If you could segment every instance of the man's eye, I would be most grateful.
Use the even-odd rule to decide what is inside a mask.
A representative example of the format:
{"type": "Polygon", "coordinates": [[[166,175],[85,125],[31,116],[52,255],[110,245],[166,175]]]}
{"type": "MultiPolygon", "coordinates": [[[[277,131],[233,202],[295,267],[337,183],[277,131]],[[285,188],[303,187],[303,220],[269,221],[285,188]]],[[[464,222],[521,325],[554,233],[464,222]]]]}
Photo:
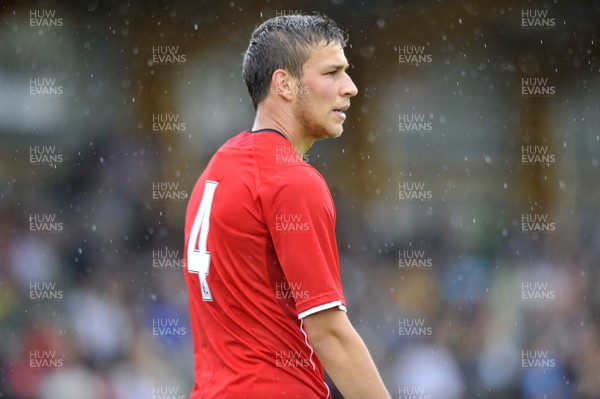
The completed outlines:
{"type": "Polygon", "coordinates": [[[332,75],[332,76],[336,74],[337,72],[337,70],[335,70],[327,73],[328,75],[332,75]]]}

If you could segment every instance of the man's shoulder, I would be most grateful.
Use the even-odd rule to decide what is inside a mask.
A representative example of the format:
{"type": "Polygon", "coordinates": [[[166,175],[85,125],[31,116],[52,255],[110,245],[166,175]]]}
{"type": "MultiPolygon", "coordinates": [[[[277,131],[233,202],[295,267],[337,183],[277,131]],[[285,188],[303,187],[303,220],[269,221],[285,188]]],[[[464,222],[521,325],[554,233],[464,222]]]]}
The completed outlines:
{"type": "Polygon", "coordinates": [[[275,131],[269,129],[265,129],[260,131],[253,131],[245,130],[230,138],[220,147],[218,151],[235,150],[253,150],[258,158],[263,158],[263,161],[278,161],[278,163],[294,163],[293,153],[293,149],[285,137],[275,131]]]}
{"type": "Polygon", "coordinates": [[[254,145],[253,136],[247,131],[243,131],[230,138],[221,146],[219,150],[230,148],[234,148],[238,147],[240,148],[247,147],[251,147],[254,145]]]}
{"type": "Polygon", "coordinates": [[[281,194],[288,198],[312,197],[317,198],[330,198],[330,191],[324,179],[321,175],[315,168],[308,164],[304,163],[300,164],[290,165],[289,164],[281,166],[273,173],[269,175],[263,175],[261,181],[260,192],[269,196],[273,195],[277,196],[281,194]]]}
{"type": "MultiPolygon", "coordinates": [[[[226,141],[218,152],[227,151],[225,152],[243,150],[254,159],[253,166],[258,172],[260,184],[264,189],[277,189],[282,187],[293,188],[300,190],[309,190],[328,191],[327,185],[323,177],[313,166],[308,163],[308,157],[301,158],[286,138],[274,131],[267,129],[263,131],[244,131],[226,141]]],[[[231,159],[239,158],[239,154],[227,157],[231,159]]]]}

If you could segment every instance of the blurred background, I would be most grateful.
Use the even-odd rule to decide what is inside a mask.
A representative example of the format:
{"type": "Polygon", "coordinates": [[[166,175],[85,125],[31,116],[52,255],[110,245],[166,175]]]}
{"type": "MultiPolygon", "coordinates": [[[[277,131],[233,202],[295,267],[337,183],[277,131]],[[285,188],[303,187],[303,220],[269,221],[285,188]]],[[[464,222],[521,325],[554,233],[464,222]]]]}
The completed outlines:
{"type": "Polygon", "coordinates": [[[368,345],[394,399],[528,398],[600,399],[600,173],[600,0],[591,1],[387,1],[132,1],[4,1],[0,2],[0,251],[0,398],[121,399],[188,398],[192,382],[192,354],[183,266],[183,225],[187,196],[211,155],[225,140],[252,125],[254,112],[241,77],[242,56],[254,27],[272,16],[317,11],[333,17],[351,36],[345,52],[360,94],[353,99],[342,138],[316,143],[306,158],[327,179],[338,210],[337,230],[343,281],[350,318],[368,345]]]}

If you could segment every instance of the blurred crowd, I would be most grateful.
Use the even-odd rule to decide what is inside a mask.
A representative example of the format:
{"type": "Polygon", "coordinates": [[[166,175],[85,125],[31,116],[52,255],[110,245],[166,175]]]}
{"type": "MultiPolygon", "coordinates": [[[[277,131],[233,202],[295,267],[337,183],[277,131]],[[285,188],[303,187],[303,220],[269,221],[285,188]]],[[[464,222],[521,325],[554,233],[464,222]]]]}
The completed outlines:
{"type": "MultiPolygon", "coordinates": [[[[160,215],[160,203],[153,202],[150,188],[156,177],[155,167],[143,165],[150,161],[143,143],[129,142],[107,134],[52,171],[52,178],[34,183],[17,181],[2,207],[4,267],[0,270],[2,299],[0,310],[3,343],[0,355],[3,370],[0,391],[5,398],[150,398],[161,389],[179,389],[180,394],[189,395],[192,365],[185,286],[182,276],[182,229],[166,227],[160,215]],[[61,229],[32,231],[30,214],[53,215],[61,229]],[[180,328],[158,330],[169,320],[180,328]]],[[[181,219],[185,201],[177,204],[181,219]]],[[[43,166],[34,166],[32,170],[42,173],[43,166]]],[[[173,220],[173,225],[182,227],[182,220],[173,220]]]]}
{"type": "MultiPolygon", "coordinates": [[[[15,181],[1,207],[3,266],[0,270],[1,305],[0,390],[3,398],[120,399],[188,398],[192,380],[192,353],[182,261],[184,201],[156,202],[149,192],[161,163],[146,141],[106,133],[50,172],[43,182],[15,181]],[[63,227],[56,231],[31,231],[30,214],[52,212],[63,227]]],[[[437,205],[447,210],[423,227],[394,235],[377,231],[386,222],[375,215],[380,212],[393,225],[383,231],[394,231],[394,223],[427,213],[424,206],[386,201],[361,205],[341,192],[336,192],[338,243],[349,316],[370,348],[394,398],[559,398],[588,399],[600,397],[600,357],[598,319],[598,286],[593,245],[600,238],[597,226],[578,220],[561,233],[531,234],[489,226],[487,234],[477,235],[477,242],[467,242],[456,227],[451,226],[452,205],[437,205]]],[[[499,203],[491,208],[501,211],[499,203]]]]}

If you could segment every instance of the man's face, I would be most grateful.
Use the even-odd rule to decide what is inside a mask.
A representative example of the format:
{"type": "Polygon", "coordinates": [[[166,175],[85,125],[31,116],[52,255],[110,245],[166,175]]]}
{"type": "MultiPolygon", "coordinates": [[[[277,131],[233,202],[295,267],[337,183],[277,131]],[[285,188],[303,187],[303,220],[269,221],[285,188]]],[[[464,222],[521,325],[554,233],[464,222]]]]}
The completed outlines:
{"type": "Polygon", "coordinates": [[[312,49],[309,59],[303,66],[303,75],[298,87],[297,94],[294,104],[293,111],[305,134],[311,136],[316,139],[337,137],[341,135],[343,130],[343,123],[346,117],[345,112],[350,104],[350,98],[356,95],[358,91],[352,80],[346,72],[348,62],[341,47],[337,43],[326,45],[320,45],[312,49]]]}

